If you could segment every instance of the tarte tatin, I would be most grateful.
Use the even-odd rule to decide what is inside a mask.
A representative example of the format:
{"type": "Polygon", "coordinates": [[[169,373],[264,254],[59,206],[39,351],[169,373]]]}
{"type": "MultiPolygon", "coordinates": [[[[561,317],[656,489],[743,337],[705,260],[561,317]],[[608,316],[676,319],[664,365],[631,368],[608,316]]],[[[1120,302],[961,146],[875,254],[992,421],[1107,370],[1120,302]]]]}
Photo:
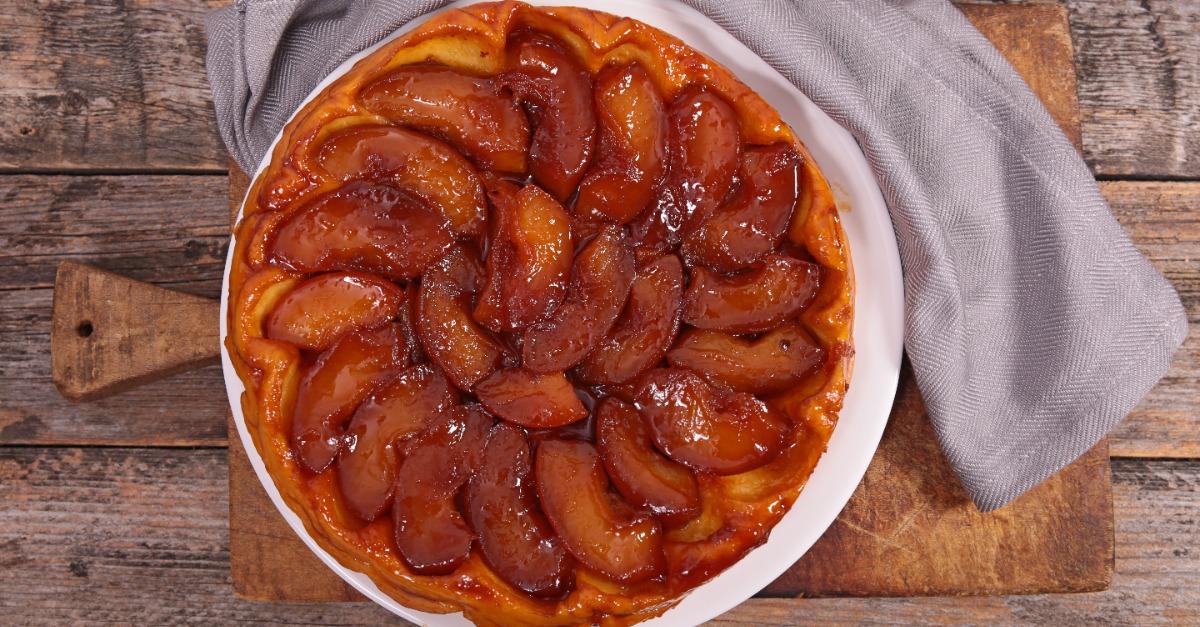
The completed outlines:
{"type": "Polygon", "coordinates": [[[357,63],[294,116],[247,196],[232,255],[228,347],[246,391],[241,402],[246,425],[282,497],[323,549],[407,607],[431,613],[460,612],[479,625],[628,625],[659,615],[763,542],[804,486],[837,421],[851,368],[853,280],[849,252],[829,186],[803,144],[765,101],[723,68],[671,36],[637,21],[583,9],[502,2],[444,12],[357,63]]]}

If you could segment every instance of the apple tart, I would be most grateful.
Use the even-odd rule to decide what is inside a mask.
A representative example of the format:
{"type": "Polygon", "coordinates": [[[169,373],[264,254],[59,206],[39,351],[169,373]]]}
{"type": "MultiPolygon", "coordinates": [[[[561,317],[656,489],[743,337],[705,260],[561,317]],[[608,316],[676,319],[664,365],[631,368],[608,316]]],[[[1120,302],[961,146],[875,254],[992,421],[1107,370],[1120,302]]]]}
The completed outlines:
{"type": "Polygon", "coordinates": [[[628,625],[660,614],[765,541],[802,489],[836,425],[851,368],[853,280],[849,251],[829,186],[803,144],[765,101],[719,65],[669,35],[639,22],[583,9],[503,2],[447,11],[376,50],[306,104],[289,123],[246,197],[229,272],[229,353],[246,390],[241,402],[246,426],[280,494],[322,548],[405,606],[434,613],[459,612],[480,625],[628,625]]]}

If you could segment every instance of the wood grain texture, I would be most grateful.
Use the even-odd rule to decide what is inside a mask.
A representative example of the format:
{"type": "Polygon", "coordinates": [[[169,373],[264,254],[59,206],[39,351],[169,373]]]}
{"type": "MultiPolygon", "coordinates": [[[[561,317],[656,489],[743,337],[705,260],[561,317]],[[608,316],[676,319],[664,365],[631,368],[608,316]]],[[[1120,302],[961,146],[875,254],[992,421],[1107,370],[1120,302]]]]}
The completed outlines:
{"type": "MultiPolygon", "coordinates": [[[[225,450],[0,447],[0,579],[5,607],[21,608],[21,624],[196,624],[269,623],[325,625],[402,624],[371,603],[256,603],[237,599],[230,591],[225,450]]],[[[1200,620],[1200,550],[1196,514],[1200,509],[1200,461],[1116,460],[1113,466],[1113,496],[1116,503],[1117,571],[1109,591],[1082,594],[955,598],[855,599],[753,599],[714,621],[714,625],[845,624],[907,624],[936,622],[1128,625],[1157,619],[1185,625],[1200,620]]]]}
{"type": "Polygon", "coordinates": [[[1111,434],[1114,455],[1158,457],[1200,457],[1200,184],[1161,182],[1102,182],[1101,188],[1115,215],[1140,251],[1149,258],[1178,291],[1190,321],[1190,332],[1166,375],[1111,434]]]}
{"type": "Polygon", "coordinates": [[[903,596],[1095,591],[1108,587],[1112,573],[1112,512],[1107,441],[1103,441],[1076,461],[1002,509],[982,515],[968,497],[940,449],[910,369],[906,361],[888,427],[871,464],[853,497],[826,533],[805,556],[763,592],[775,596],[903,596]]]}
{"type": "Polygon", "coordinates": [[[1200,125],[1200,3],[1195,0],[1071,0],[1067,1],[1076,45],[1081,106],[1081,120],[1087,130],[1084,134],[1084,155],[1098,176],[1200,179],[1200,125]]]}
{"type": "Polygon", "coordinates": [[[208,367],[135,388],[117,396],[81,404],[68,402],[55,389],[51,371],[50,331],[53,290],[47,289],[0,291],[0,377],[6,386],[0,398],[0,444],[174,446],[224,446],[227,441],[225,417],[229,407],[219,367],[208,367]]]}
{"type": "Polygon", "coordinates": [[[82,176],[14,175],[0,178],[0,291],[50,288],[54,284],[56,269],[63,259],[91,264],[133,279],[168,286],[201,296],[218,297],[229,238],[226,176],[82,176]]]}
{"type": "Polygon", "coordinates": [[[51,330],[52,372],[55,386],[68,400],[87,401],[122,392],[146,383],[217,363],[220,349],[220,331],[216,322],[220,314],[220,301],[187,294],[131,279],[74,261],[64,261],[59,266],[55,285],[51,330]]]}
{"type": "MultiPolygon", "coordinates": [[[[1080,116],[1084,158],[1098,176],[1110,178],[1200,179],[1200,161],[1193,156],[1200,148],[1200,47],[1200,0],[997,0],[989,4],[1056,4],[1068,9],[1079,85],[1080,116]]],[[[968,0],[973,4],[984,4],[988,0],[968,0]]]]}
{"type": "MultiPolygon", "coordinates": [[[[185,169],[216,171],[226,168],[226,154],[220,143],[203,68],[206,43],[202,18],[208,8],[228,1],[157,0],[149,3],[126,3],[113,0],[84,3],[32,3],[19,0],[0,0],[0,45],[6,60],[0,71],[0,169],[185,169]]],[[[1200,0],[1063,0],[1069,10],[1078,76],[1083,149],[1087,162],[1101,176],[1143,178],[1200,178],[1200,161],[1191,156],[1200,147],[1200,75],[1200,0]]]]}
{"type": "Polygon", "coordinates": [[[219,368],[207,368],[126,392],[119,397],[80,405],[68,404],[54,388],[51,373],[50,333],[53,283],[58,265],[67,259],[88,263],[132,278],[210,298],[217,298],[228,244],[227,176],[107,176],[103,177],[16,175],[0,177],[0,330],[0,375],[7,385],[0,406],[0,444],[145,445],[185,446],[225,444],[225,417],[227,404],[219,368]]]}
{"type": "Polygon", "coordinates": [[[219,138],[204,70],[206,43],[203,18],[209,9],[229,2],[179,0],[129,3],[119,0],[91,2],[30,2],[23,0],[0,1],[0,45],[5,61],[0,66],[0,167],[14,169],[179,169],[220,170],[226,155],[219,138]]]}

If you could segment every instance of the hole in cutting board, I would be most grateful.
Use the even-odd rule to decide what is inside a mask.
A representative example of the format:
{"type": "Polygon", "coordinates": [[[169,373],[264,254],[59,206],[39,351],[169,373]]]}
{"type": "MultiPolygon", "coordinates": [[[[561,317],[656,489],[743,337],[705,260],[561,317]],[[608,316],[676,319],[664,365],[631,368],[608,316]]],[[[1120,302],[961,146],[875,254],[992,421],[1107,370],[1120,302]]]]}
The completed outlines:
{"type": "Polygon", "coordinates": [[[78,335],[83,338],[88,338],[93,334],[94,330],[92,322],[89,320],[84,320],[78,325],[77,330],[78,335]]]}

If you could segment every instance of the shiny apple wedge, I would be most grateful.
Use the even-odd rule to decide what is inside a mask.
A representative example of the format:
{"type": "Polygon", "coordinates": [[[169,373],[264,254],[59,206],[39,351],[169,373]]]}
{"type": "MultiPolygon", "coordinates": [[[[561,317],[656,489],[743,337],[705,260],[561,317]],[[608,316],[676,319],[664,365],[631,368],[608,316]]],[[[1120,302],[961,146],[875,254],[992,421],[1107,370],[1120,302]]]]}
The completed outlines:
{"type": "Polygon", "coordinates": [[[570,216],[560,203],[535,185],[520,187],[505,181],[496,181],[489,187],[489,195],[493,208],[492,234],[487,255],[487,279],[474,312],[475,320],[495,331],[519,330],[550,315],[565,298],[574,252],[570,230],[570,216]]]}
{"type": "Polygon", "coordinates": [[[683,312],[684,322],[698,328],[736,333],[756,333],[770,330],[797,315],[813,301],[819,285],[820,268],[815,264],[782,255],[770,255],[749,270],[732,276],[719,275],[702,267],[692,267],[690,286],[684,297],[683,312]]]}
{"type": "Polygon", "coordinates": [[[423,575],[441,575],[450,573],[469,558],[475,535],[459,510],[456,497],[477,466],[493,422],[491,417],[478,405],[461,405],[440,413],[422,433],[414,438],[398,471],[392,511],[395,537],[400,557],[413,572],[423,575]]]}
{"type": "Polygon", "coordinates": [[[318,164],[329,174],[342,181],[363,180],[390,185],[419,197],[429,206],[440,212],[454,232],[471,237],[484,234],[487,206],[483,185],[473,165],[451,146],[425,134],[399,127],[383,125],[364,125],[338,131],[326,138],[318,153],[318,164]]]}
{"type": "Polygon", "coordinates": [[[725,385],[736,391],[757,394],[769,394],[783,390],[798,383],[818,370],[825,361],[826,352],[800,323],[792,321],[784,324],[756,339],[750,339],[716,331],[692,329],[682,334],[676,345],[666,356],[673,366],[687,368],[703,375],[713,383],[725,385]]]}
{"type": "Polygon", "coordinates": [[[669,167],[654,202],[633,224],[633,236],[640,244],[663,250],[674,249],[697,222],[711,214],[728,196],[737,172],[741,147],[738,121],[733,108],[721,97],[705,89],[688,89],[673,102],[669,110],[669,167]]]}
{"type": "Polygon", "coordinates": [[[526,103],[534,128],[529,154],[531,173],[535,182],[562,203],[574,193],[588,166],[595,142],[596,120],[592,95],[591,76],[560,45],[544,37],[526,34],[515,38],[509,43],[508,60],[509,70],[499,77],[499,84],[509,88],[521,102],[526,103]]]}
{"type": "Polygon", "coordinates": [[[428,364],[408,368],[379,388],[357,408],[346,430],[345,443],[340,452],[337,461],[339,485],[347,507],[357,516],[367,521],[376,520],[391,503],[399,462],[398,445],[406,439],[423,430],[433,418],[456,403],[457,395],[441,371],[428,364]]]}
{"type": "Polygon", "coordinates": [[[782,450],[791,426],[787,419],[750,394],[730,392],[713,386],[696,373],[685,369],[670,368],[652,370],[640,379],[634,403],[649,428],[655,443],[669,458],[698,470],[723,475],[736,474],[756,468],[770,461],[782,450]]]}
{"type": "Polygon", "coordinates": [[[749,149],[743,156],[741,170],[741,184],[730,202],[718,209],[686,237],[681,250],[684,258],[692,265],[702,265],[717,272],[731,273],[744,269],[777,249],[788,227],[798,194],[800,156],[787,144],[778,144],[773,146],[749,149]]]}
{"type": "Polygon", "coordinates": [[[465,491],[465,511],[472,528],[477,535],[479,549],[485,560],[505,581],[530,594],[541,596],[554,596],[566,591],[573,585],[574,562],[539,507],[533,479],[533,466],[529,444],[523,430],[512,425],[501,423],[491,429],[479,465],[465,491]]]}
{"type": "Polygon", "coordinates": [[[545,321],[534,325],[525,331],[523,350],[523,366],[537,372],[564,371],[576,365],[596,347],[613,326],[627,301],[635,273],[634,256],[627,239],[620,227],[609,225],[580,251],[573,264],[565,302],[545,321]]]}
{"type": "Polygon", "coordinates": [[[404,291],[394,283],[369,274],[353,272],[323,274],[301,281],[278,302],[265,322],[265,337],[285,341],[305,350],[323,351],[344,333],[354,328],[374,328],[396,317],[407,305],[404,291]]]}
{"type": "Polygon", "coordinates": [[[388,118],[395,123],[427,132],[448,142],[483,169],[523,174],[528,168],[527,151],[530,139],[528,120],[513,96],[503,93],[491,78],[472,76],[443,66],[427,65],[404,66],[364,87],[361,96],[363,104],[370,111],[388,118]]]}
{"type": "Polygon", "coordinates": [[[463,244],[456,247],[423,276],[418,299],[417,326],[422,345],[430,359],[445,371],[450,380],[460,389],[467,391],[497,368],[502,355],[501,347],[494,337],[476,323],[470,312],[472,297],[482,287],[483,271],[474,252],[463,244]]]}
{"type": "Polygon", "coordinates": [[[392,188],[362,183],[354,183],[312,201],[281,226],[272,244],[270,255],[276,262],[301,272],[321,272],[337,270],[360,270],[395,280],[404,280],[418,276],[450,247],[454,240],[445,218],[429,209],[421,202],[392,188]]]}
{"type": "Polygon", "coordinates": [[[609,492],[609,483],[596,448],[590,443],[578,440],[545,440],[537,448],[535,470],[539,496],[545,514],[568,550],[579,562],[613,580],[624,583],[633,583],[659,575],[665,568],[661,526],[650,515],[635,511],[609,492]]]}
{"type": "Polygon", "coordinates": [[[602,215],[615,222],[624,223],[633,219],[649,204],[666,165],[667,115],[661,95],[644,69],[635,63],[624,66],[610,66],[601,71],[596,80],[595,99],[599,136],[592,162],[580,185],[574,212],[583,216],[602,215]]]}
{"type": "Polygon", "coordinates": [[[304,374],[298,386],[293,422],[292,442],[300,464],[310,472],[321,473],[332,463],[343,443],[345,424],[359,405],[372,391],[406,365],[398,325],[390,323],[374,330],[355,330],[345,335],[317,358],[304,374]]]}
{"type": "Polygon", "coordinates": [[[633,505],[651,512],[662,522],[669,525],[680,525],[699,513],[700,503],[698,486],[692,469],[669,459],[655,449],[649,432],[637,410],[626,402],[616,398],[607,398],[597,410],[597,442],[604,465],[612,482],[619,492],[633,505]]]}
{"type": "Polygon", "coordinates": [[[588,412],[575,392],[574,388],[562,372],[538,374],[522,368],[505,368],[497,371],[476,385],[474,391],[481,404],[498,417],[529,428],[553,428],[569,424],[585,418],[588,412]]]}
{"type": "Polygon", "coordinates": [[[597,384],[617,384],[629,381],[660,361],[674,341],[679,330],[684,281],[682,265],[676,256],[668,255],[641,269],[634,280],[625,309],[609,333],[600,343],[598,347],[581,362],[575,371],[578,377],[585,382],[597,384]]]}

